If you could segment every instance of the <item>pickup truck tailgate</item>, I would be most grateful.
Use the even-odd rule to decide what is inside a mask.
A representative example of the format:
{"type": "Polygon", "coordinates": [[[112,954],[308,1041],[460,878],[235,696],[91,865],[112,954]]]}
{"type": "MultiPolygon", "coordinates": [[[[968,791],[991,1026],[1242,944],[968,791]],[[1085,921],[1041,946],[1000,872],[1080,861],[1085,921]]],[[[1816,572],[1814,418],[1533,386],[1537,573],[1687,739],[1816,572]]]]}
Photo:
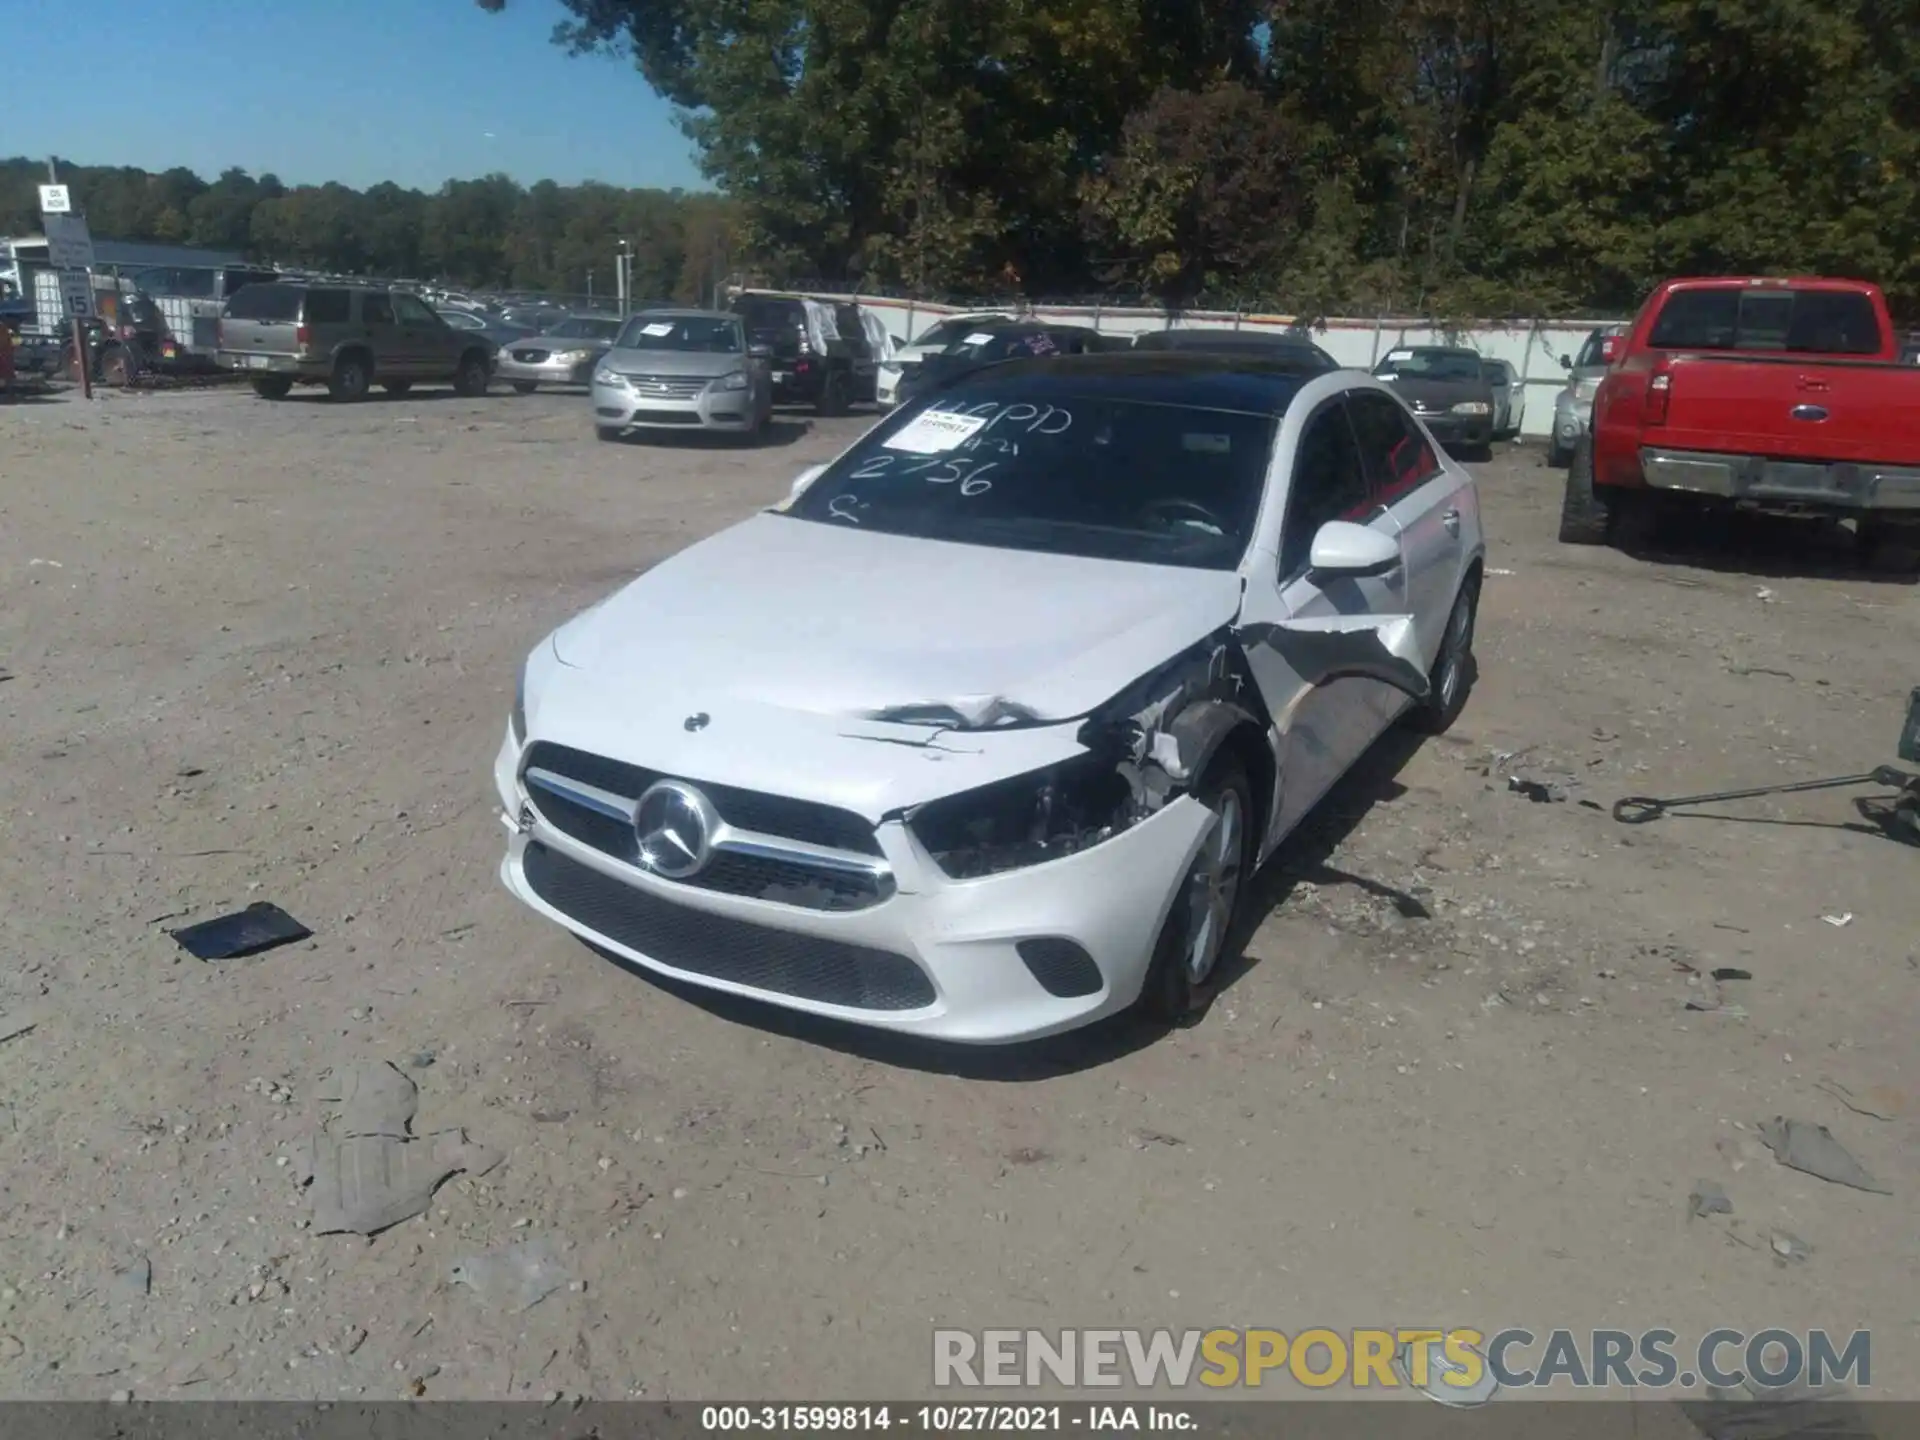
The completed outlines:
{"type": "Polygon", "coordinates": [[[1728,452],[1790,460],[1838,462],[1878,466],[1920,466],[1920,368],[1875,361],[1812,360],[1806,356],[1674,356],[1668,371],[1671,386],[1665,425],[1647,427],[1641,443],[1662,449],[1728,452]]]}

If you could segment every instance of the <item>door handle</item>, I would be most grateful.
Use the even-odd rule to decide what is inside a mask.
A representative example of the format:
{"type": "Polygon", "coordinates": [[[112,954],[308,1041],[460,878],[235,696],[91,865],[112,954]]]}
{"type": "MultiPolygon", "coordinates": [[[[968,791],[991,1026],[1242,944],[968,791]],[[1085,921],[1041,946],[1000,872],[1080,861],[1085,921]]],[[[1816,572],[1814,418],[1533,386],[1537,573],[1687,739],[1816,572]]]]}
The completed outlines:
{"type": "Polygon", "coordinates": [[[1451,536],[1458,538],[1461,527],[1461,511],[1457,508],[1452,508],[1443,513],[1442,520],[1443,525],[1451,536]]]}

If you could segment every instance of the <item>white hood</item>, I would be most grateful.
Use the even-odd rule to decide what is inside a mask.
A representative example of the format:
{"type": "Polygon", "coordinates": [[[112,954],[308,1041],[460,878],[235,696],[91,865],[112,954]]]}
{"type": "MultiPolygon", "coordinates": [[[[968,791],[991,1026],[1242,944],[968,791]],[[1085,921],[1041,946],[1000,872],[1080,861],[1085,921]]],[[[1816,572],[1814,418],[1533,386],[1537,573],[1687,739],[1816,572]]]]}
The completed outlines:
{"type": "Polygon", "coordinates": [[[661,770],[715,782],[808,793],[873,815],[1076,753],[1072,727],[1044,723],[1073,721],[1238,615],[1241,585],[1237,574],[1097,560],[892,536],[765,513],[681,551],[555,634],[558,660],[535,712],[535,733],[661,770]],[[991,730],[994,714],[1016,716],[1025,726],[991,730]],[[945,709],[947,723],[925,720],[945,709]]]}

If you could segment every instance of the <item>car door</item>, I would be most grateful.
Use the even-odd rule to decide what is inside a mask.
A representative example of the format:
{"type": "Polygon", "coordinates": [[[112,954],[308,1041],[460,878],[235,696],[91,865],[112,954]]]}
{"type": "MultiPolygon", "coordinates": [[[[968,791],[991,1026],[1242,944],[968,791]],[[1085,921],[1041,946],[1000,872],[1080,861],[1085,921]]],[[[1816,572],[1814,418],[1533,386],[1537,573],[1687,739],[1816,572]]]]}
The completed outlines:
{"type": "Polygon", "coordinates": [[[452,374],[462,342],[461,337],[416,296],[395,291],[388,297],[395,320],[394,336],[409,368],[405,373],[414,378],[444,378],[452,374]]]}
{"type": "Polygon", "coordinates": [[[1376,739],[1404,701],[1400,693],[1382,682],[1352,675],[1311,685],[1285,653],[1285,636],[1257,623],[1270,615],[1274,621],[1406,613],[1403,566],[1383,575],[1320,580],[1309,564],[1313,537],[1328,520],[1348,520],[1398,536],[1392,516],[1374,501],[1343,394],[1334,394],[1305,418],[1286,482],[1285,505],[1274,573],[1275,597],[1249,595],[1244,611],[1250,667],[1281,733],[1275,738],[1281,778],[1281,800],[1274,808],[1270,842],[1285,834],[1376,739]]]}
{"type": "Polygon", "coordinates": [[[1413,615],[1422,653],[1431,665],[1438,651],[1465,562],[1465,481],[1445,464],[1398,400],[1391,394],[1369,388],[1351,390],[1346,398],[1375,506],[1390,517],[1400,537],[1407,608],[1413,615]]]}
{"type": "Polygon", "coordinates": [[[359,295],[360,316],[374,360],[375,374],[382,379],[413,377],[418,373],[418,358],[403,328],[397,323],[390,297],[384,293],[369,291],[359,295]]]}

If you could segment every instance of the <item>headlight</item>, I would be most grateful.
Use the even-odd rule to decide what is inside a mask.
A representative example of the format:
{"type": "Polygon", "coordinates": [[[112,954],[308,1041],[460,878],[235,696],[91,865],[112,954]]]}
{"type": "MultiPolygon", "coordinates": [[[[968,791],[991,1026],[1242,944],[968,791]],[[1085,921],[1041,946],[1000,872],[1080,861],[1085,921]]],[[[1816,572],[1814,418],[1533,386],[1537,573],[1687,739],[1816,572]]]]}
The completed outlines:
{"type": "Polygon", "coordinates": [[[750,384],[749,378],[745,371],[734,371],[713,381],[710,388],[717,391],[737,391],[749,389],[750,384]]]}
{"type": "Polygon", "coordinates": [[[623,387],[626,383],[626,377],[618,371],[602,368],[596,369],[593,376],[594,383],[615,387],[623,387]]]}
{"type": "Polygon", "coordinates": [[[1595,398],[1600,384],[1600,376],[1579,381],[1573,388],[1573,397],[1576,404],[1591,404],[1595,398]]]}
{"type": "Polygon", "coordinates": [[[590,358],[591,352],[583,349],[554,352],[553,359],[565,363],[576,363],[590,358]]]}
{"type": "Polygon", "coordinates": [[[923,805],[909,820],[914,833],[948,878],[975,878],[1047,862],[1095,846],[1130,826],[1133,820],[1131,791],[1109,761],[1089,757],[923,805]]]}
{"type": "Polygon", "coordinates": [[[517,746],[524,747],[527,740],[526,697],[526,665],[523,661],[518,673],[514,699],[509,721],[510,732],[517,746]]]}
{"type": "Polygon", "coordinates": [[[1458,415],[1464,415],[1479,416],[1488,414],[1490,410],[1488,403],[1475,401],[1455,403],[1451,408],[1451,413],[1458,415]]]}

